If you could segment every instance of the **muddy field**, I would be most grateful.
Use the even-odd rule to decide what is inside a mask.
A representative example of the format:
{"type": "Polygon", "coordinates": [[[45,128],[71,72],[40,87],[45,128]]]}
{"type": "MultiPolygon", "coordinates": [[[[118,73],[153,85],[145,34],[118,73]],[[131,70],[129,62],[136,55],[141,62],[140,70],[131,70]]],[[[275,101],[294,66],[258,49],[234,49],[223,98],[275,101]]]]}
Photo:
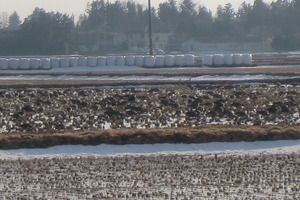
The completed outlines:
{"type": "Polygon", "coordinates": [[[169,154],[139,155],[92,157],[42,159],[10,160],[1,161],[0,176],[0,198],[11,199],[21,198],[26,199],[149,199],[299,199],[300,163],[300,153],[282,154],[236,154],[169,154]]]}
{"type": "Polygon", "coordinates": [[[120,87],[98,88],[78,88],[34,89],[2,90],[0,94],[2,122],[0,128],[1,133],[32,132],[79,131],[87,130],[133,128],[161,128],[194,127],[212,125],[296,125],[300,123],[299,109],[300,103],[300,86],[296,84],[285,85],[281,84],[255,84],[249,85],[238,84],[234,85],[185,85],[154,87],[120,87]]]}

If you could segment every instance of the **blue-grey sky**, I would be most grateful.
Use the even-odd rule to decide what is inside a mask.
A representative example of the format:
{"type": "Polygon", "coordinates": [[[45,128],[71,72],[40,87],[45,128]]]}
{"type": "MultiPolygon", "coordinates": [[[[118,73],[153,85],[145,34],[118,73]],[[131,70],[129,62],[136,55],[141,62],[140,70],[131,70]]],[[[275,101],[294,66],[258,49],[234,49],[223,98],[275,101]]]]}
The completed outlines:
{"type": "MultiPolygon", "coordinates": [[[[15,11],[17,12],[22,19],[26,17],[31,14],[35,7],[42,8],[49,12],[52,11],[58,11],[64,13],[70,14],[74,14],[76,18],[85,11],[87,3],[94,0],[0,0],[0,12],[6,12],[10,14],[15,11]]],[[[218,5],[224,5],[227,3],[231,3],[236,10],[239,7],[243,1],[253,4],[254,0],[193,0],[193,2],[199,5],[203,5],[212,11],[215,12],[218,5]]],[[[158,6],[160,2],[165,2],[168,0],[151,0],[153,6],[158,6]]],[[[135,0],[135,2],[142,4],[146,6],[148,1],[146,0],[135,0]]],[[[263,0],[268,3],[272,2],[272,0],[263,0]]],[[[177,0],[178,4],[183,0],[177,0]]],[[[128,0],[119,0],[122,2],[128,0]]],[[[109,0],[113,2],[115,0],[109,0]]]]}

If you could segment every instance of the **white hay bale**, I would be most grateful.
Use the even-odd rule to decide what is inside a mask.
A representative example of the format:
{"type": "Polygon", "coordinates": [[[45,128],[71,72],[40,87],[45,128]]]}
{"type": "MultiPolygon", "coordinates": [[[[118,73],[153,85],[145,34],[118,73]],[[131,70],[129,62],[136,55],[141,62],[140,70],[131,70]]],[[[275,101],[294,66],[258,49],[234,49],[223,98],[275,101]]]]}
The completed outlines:
{"type": "Polygon", "coordinates": [[[145,56],[136,56],[135,59],[135,65],[142,67],[145,66],[144,57],[145,56]]]}
{"type": "Polygon", "coordinates": [[[96,67],[97,65],[97,57],[88,57],[87,60],[87,66],[92,67],[96,67]]]}
{"type": "Polygon", "coordinates": [[[233,64],[236,65],[241,65],[243,62],[243,58],[242,54],[234,54],[233,57],[233,64]]]}
{"type": "Polygon", "coordinates": [[[79,57],[78,60],[78,66],[87,66],[87,57],[79,57]]]}
{"type": "Polygon", "coordinates": [[[50,59],[51,67],[52,68],[59,68],[60,66],[60,59],[58,58],[52,58],[50,59]]]}
{"type": "Polygon", "coordinates": [[[8,64],[8,59],[2,58],[0,58],[0,70],[4,70],[8,69],[9,65],[8,64]]]}
{"type": "Polygon", "coordinates": [[[248,65],[252,65],[252,54],[244,54],[243,57],[243,64],[248,65]]]}
{"type": "Polygon", "coordinates": [[[116,65],[119,66],[124,66],[125,64],[125,56],[116,56],[116,65]]]}
{"type": "Polygon", "coordinates": [[[19,65],[20,67],[19,63],[19,59],[15,58],[10,58],[9,60],[8,58],[8,63],[9,69],[15,70],[19,69],[19,65]]]}
{"type": "Polygon", "coordinates": [[[60,59],[60,67],[62,68],[66,68],[70,67],[70,62],[69,58],[66,58],[64,57],[60,59]]]}
{"type": "Polygon", "coordinates": [[[224,64],[224,56],[221,54],[217,54],[213,55],[213,64],[217,66],[225,65],[224,64]]]}
{"type": "Polygon", "coordinates": [[[148,67],[153,67],[155,64],[155,57],[150,55],[146,55],[148,56],[145,56],[145,66],[148,67]]]}
{"type": "Polygon", "coordinates": [[[175,59],[173,55],[166,55],[165,58],[165,66],[174,66],[175,64],[175,59]]]}
{"type": "Polygon", "coordinates": [[[181,66],[185,65],[185,56],[183,55],[176,55],[175,58],[175,65],[177,66],[181,66]]]}
{"type": "Polygon", "coordinates": [[[106,64],[106,57],[104,56],[98,56],[97,59],[97,66],[105,66],[106,64]]]}
{"type": "Polygon", "coordinates": [[[19,60],[20,64],[20,69],[21,69],[25,70],[30,68],[30,60],[27,58],[22,58],[19,60]]]}
{"type": "Polygon", "coordinates": [[[233,65],[233,55],[231,54],[225,54],[224,57],[224,63],[225,65],[229,65],[229,66],[233,65]]]}
{"type": "Polygon", "coordinates": [[[40,63],[41,61],[41,69],[50,69],[51,67],[51,62],[49,58],[45,58],[41,59],[40,63]]]}
{"type": "Polygon", "coordinates": [[[213,64],[213,55],[204,55],[202,58],[202,65],[208,66],[212,66],[213,64]]]}
{"type": "Polygon", "coordinates": [[[195,56],[191,54],[187,54],[186,56],[185,54],[185,65],[194,65],[195,63],[195,56]]]}
{"type": "Polygon", "coordinates": [[[78,58],[77,57],[73,57],[69,59],[70,65],[70,67],[77,67],[78,65],[78,58]]]}
{"type": "Polygon", "coordinates": [[[40,59],[38,58],[31,58],[30,61],[30,68],[33,69],[39,69],[40,67],[40,59]]]}
{"type": "Polygon", "coordinates": [[[116,57],[114,56],[107,56],[106,59],[106,65],[113,66],[116,64],[116,57]]]}
{"type": "Polygon", "coordinates": [[[131,66],[133,66],[135,63],[135,57],[133,56],[126,56],[125,61],[126,65],[131,66]]]}
{"type": "Polygon", "coordinates": [[[165,62],[165,56],[163,55],[156,55],[155,60],[155,66],[158,67],[163,67],[165,62]]]}

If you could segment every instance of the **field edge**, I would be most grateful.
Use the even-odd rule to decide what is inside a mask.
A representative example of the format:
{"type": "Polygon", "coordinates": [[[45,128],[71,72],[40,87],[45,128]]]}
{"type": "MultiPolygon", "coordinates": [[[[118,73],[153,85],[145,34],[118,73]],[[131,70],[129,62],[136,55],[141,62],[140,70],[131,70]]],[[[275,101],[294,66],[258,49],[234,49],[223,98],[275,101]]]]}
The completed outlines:
{"type": "Polygon", "coordinates": [[[284,126],[207,126],[191,128],[187,127],[179,128],[157,129],[125,129],[103,130],[95,130],[79,131],[75,132],[71,131],[47,133],[18,133],[0,134],[0,149],[40,148],[45,148],[58,145],[88,145],[111,144],[121,145],[128,144],[145,144],[168,143],[197,143],[220,142],[238,142],[245,141],[249,142],[256,141],[264,141],[285,140],[300,139],[300,126],[295,125],[291,126],[284,126]]]}

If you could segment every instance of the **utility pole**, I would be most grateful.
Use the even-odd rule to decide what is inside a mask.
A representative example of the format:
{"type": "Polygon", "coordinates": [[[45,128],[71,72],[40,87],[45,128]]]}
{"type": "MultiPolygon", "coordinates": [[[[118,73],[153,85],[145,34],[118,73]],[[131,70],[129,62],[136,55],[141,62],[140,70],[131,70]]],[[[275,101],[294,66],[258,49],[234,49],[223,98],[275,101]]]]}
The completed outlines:
{"type": "Polygon", "coordinates": [[[152,36],[152,24],[151,9],[151,0],[148,0],[148,7],[149,13],[148,11],[149,17],[149,43],[150,55],[153,55],[153,51],[152,36]]]}

